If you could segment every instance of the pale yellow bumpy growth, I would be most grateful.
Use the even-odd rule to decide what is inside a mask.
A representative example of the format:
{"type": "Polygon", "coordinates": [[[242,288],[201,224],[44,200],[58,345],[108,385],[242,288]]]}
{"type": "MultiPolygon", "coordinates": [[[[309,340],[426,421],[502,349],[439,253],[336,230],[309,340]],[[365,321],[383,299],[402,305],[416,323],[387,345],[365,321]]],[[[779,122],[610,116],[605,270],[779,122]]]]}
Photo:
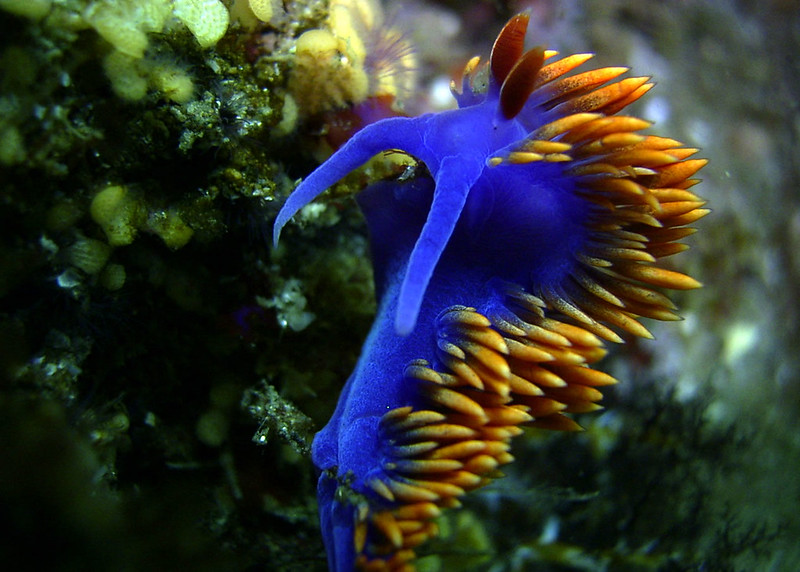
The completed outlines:
{"type": "Polygon", "coordinates": [[[114,91],[119,97],[131,101],[141,100],[151,88],[156,91],[165,99],[181,104],[186,103],[194,97],[194,83],[189,71],[176,64],[160,62],[147,53],[152,34],[164,33],[171,26],[182,25],[189,29],[202,49],[212,48],[223,36],[228,28],[230,17],[227,6],[220,0],[100,0],[91,4],[83,13],[84,20],[115,49],[104,58],[104,68],[114,91]]]}
{"type": "Polygon", "coordinates": [[[325,28],[310,30],[301,35],[296,42],[295,66],[290,78],[289,88],[302,114],[313,115],[361,103],[369,97],[398,96],[413,79],[415,66],[412,53],[399,31],[385,25],[380,4],[372,0],[330,0],[329,15],[325,28]],[[366,65],[368,52],[386,52],[389,56],[371,65],[366,65]],[[376,49],[376,44],[390,49],[376,49]]]}
{"type": "Polygon", "coordinates": [[[262,24],[271,22],[276,15],[282,13],[282,4],[280,0],[233,0],[229,5],[230,18],[233,22],[237,22],[244,30],[253,31],[262,24]]]}
{"type": "Polygon", "coordinates": [[[48,14],[52,6],[52,0],[0,0],[0,9],[1,9],[13,14],[35,20],[39,20],[48,14]]]}
{"type": "Polygon", "coordinates": [[[305,32],[296,42],[296,53],[295,67],[290,80],[290,90],[303,112],[311,115],[363,101],[367,95],[368,80],[363,65],[363,59],[358,59],[353,51],[349,50],[347,44],[328,30],[316,29],[305,32]]]}
{"type": "Polygon", "coordinates": [[[114,247],[124,246],[132,243],[140,230],[152,233],[160,237],[169,248],[177,249],[186,245],[193,236],[194,231],[182,218],[177,209],[170,208],[166,210],[150,208],[145,202],[143,197],[130,192],[125,185],[109,185],[97,193],[91,203],[90,208],[91,217],[103,230],[110,245],[114,247]]]}
{"type": "Polygon", "coordinates": [[[249,6],[254,15],[262,22],[269,22],[273,15],[273,0],[249,0],[249,6]]]}
{"type": "Polygon", "coordinates": [[[119,185],[111,185],[99,191],[90,204],[90,212],[92,219],[104,230],[110,246],[122,246],[132,243],[146,217],[143,203],[137,198],[132,196],[126,187],[119,185]]]}
{"type": "Polygon", "coordinates": [[[201,47],[208,48],[214,46],[222,37],[226,31],[229,24],[229,13],[227,7],[218,0],[174,0],[174,15],[183,22],[196,38],[201,47]]]}
{"type": "Polygon", "coordinates": [[[106,0],[94,3],[83,13],[87,23],[97,31],[99,35],[107,41],[119,51],[133,58],[142,58],[149,43],[148,33],[156,33],[161,31],[164,27],[172,13],[172,4],[167,0],[152,0],[148,2],[140,3],[129,0],[120,0],[116,1],[106,0]]]}

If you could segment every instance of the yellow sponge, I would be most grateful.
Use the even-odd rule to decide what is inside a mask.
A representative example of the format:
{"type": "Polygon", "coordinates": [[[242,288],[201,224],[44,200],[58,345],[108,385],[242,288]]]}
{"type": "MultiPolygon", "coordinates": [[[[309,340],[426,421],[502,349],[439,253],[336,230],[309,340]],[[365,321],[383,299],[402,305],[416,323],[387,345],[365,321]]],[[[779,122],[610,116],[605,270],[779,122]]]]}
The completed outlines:
{"type": "Polygon", "coordinates": [[[113,185],[102,189],[94,198],[90,206],[90,213],[93,220],[100,225],[106,235],[111,246],[120,246],[132,243],[145,216],[142,203],[131,196],[125,186],[113,185]]]}

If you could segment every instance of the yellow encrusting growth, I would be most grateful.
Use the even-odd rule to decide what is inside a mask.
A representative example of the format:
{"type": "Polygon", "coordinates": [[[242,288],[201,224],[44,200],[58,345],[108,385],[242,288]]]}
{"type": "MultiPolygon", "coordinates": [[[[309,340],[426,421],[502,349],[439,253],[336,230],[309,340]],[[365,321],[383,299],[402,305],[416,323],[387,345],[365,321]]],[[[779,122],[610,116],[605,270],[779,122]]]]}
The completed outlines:
{"type": "Polygon", "coordinates": [[[263,22],[269,22],[273,15],[273,0],[248,0],[249,7],[257,19],[263,22]]]}
{"type": "Polygon", "coordinates": [[[345,42],[328,30],[317,29],[307,31],[298,38],[295,49],[295,67],[290,79],[289,89],[301,109],[307,114],[313,114],[359,102],[366,98],[368,85],[367,75],[363,67],[363,59],[356,55],[345,42]]]}
{"type": "Polygon", "coordinates": [[[150,213],[147,223],[147,228],[160,237],[169,248],[178,249],[186,245],[193,235],[194,231],[181,218],[179,213],[173,209],[165,211],[157,211],[150,213]]]}
{"type": "Polygon", "coordinates": [[[142,58],[149,44],[148,33],[157,33],[162,31],[172,14],[173,7],[171,0],[151,0],[147,2],[137,2],[133,0],[101,0],[90,5],[84,12],[84,17],[87,23],[93,28],[107,41],[118,50],[134,58],[142,58]]]}
{"type": "Polygon", "coordinates": [[[150,0],[146,2],[138,2],[134,0],[98,0],[87,7],[82,14],[84,21],[112,46],[113,50],[104,57],[104,68],[115,93],[122,98],[131,101],[141,100],[147,93],[148,88],[155,88],[165,99],[180,103],[187,103],[194,96],[194,83],[189,71],[174,63],[159,62],[154,55],[154,49],[149,51],[152,35],[161,33],[182,23],[193,34],[201,48],[207,49],[215,45],[226,32],[230,18],[228,7],[220,0],[150,0]]]}
{"type": "Polygon", "coordinates": [[[140,231],[152,233],[160,237],[169,248],[178,249],[186,245],[192,238],[194,231],[182,218],[177,208],[161,209],[149,207],[141,196],[131,193],[126,186],[118,185],[110,185],[97,193],[91,203],[90,208],[91,217],[103,230],[110,246],[115,247],[131,244],[140,231]]]}
{"type": "Polygon", "coordinates": [[[112,88],[116,95],[123,99],[130,101],[136,101],[146,97],[148,86],[148,80],[146,75],[141,69],[139,65],[140,60],[119,50],[113,50],[104,58],[103,66],[112,88]]]}
{"type": "Polygon", "coordinates": [[[104,231],[111,246],[120,246],[130,244],[136,236],[139,228],[146,216],[142,203],[131,195],[126,187],[118,185],[111,185],[98,192],[92,201],[90,207],[90,213],[92,218],[104,231]]]}
{"type": "Polygon", "coordinates": [[[106,74],[116,95],[123,99],[130,101],[138,101],[146,96],[149,88],[153,88],[160,94],[162,98],[179,104],[186,104],[194,98],[195,91],[194,80],[184,68],[174,63],[163,62],[146,58],[136,58],[128,55],[118,50],[113,50],[105,58],[103,63],[106,74]]]}
{"type": "Polygon", "coordinates": [[[193,34],[202,48],[209,48],[215,45],[222,37],[228,28],[230,17],[227,7],[219,0],[174,0],[174,14],[193,34]]]}
{"type": "Polygon", "coordinates": [[[87,16],[88,22],[98,33],[102,37],[111,44],[120,52],[133,58],[142,58],[148,45],[149,40],[145,31],[139,22],[128,17],[127,8],[127,3],[116,4],[108,2],[96,4],[87,16]]]}
{"type": "Polygon", "coordinates": [[[329,7],[329,16],[325,28],[306,31],[297,39],[295,51],[295,66],[290,77],[289,90],[297,102],[300,112],[305,115],[312,115],[361,103],[369,97],[395,97],[407,95],[415,81],[416,63],[409,43],[398,30],[385,25],[381,5],[373,0],[332,0],[329,7]]]}
{"type": "Polygon", "coordinates": [[[278,15],[282,13],[282,4],[277,0],[233,0],[229,5],[229,10],[231,21],[237,23],[245,29],[249,31],[255,30],[259,25],[270,22],[278,15]]]}
{"type": "Polygon", "coordinates": [[[187,71],[181,67],[173,64],[163,63],[156,63],[149,66],[149,78],[151,83],[164,98],[179,104],[183,104],[187,103],[193,99],[195,90],[194,81],[187,71]]]}
{"type": "Polygon", "coordinates": [[[52,6],[52,0],[0,0],[0,9],[4,10],[8,12],[34,20],[39,20],[48,14],[52,6]]]}

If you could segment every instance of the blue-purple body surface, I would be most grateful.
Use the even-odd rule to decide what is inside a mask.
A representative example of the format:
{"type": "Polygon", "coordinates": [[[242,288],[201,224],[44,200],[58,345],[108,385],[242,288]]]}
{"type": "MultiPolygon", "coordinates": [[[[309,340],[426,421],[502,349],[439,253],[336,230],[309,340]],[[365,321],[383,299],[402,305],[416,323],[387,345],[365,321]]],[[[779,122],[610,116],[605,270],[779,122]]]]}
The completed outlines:
{"type": "MultiPolygon", "coordinates": [[[[595,99],[581,98],[625,70],[608,68],[599,71],[603,81],[587,76],[581,89],[551,82],[579,63],[542,69],[542,61],[553,54],[538,49],[521,54],[527,15],[511,21],[495,47],[485,88],[480,87],[472,66],[457,97],[461,108],[412,118],[387,118],[360,130],[297,188],[276,218],[275,237],[298,210],[351,171],[382,151],[400,150],[417,160],[416,175],[410,179],[375,183],[357,197],[368,224],[379,306],[375,321],[356,366],[344,389],[332,418],[314,439],[312,457],[320,473],[318,488],[320,519],[331,569],[340,572],[355,570],[365,540],[359,537],[357,522],[400,504],[396,494],[380,494],[382,482],[393,484],[403,445],[391,423],[384,422],[387,413],[409,407],[415,411],[432,409],[421,385],[429,383],[406,373],[407,365],[417,363],[455,379],[453,367],[441,361],[443,347],[453,355],[476,346],[459,339],[449,346],[442,315],[448,309],[464,307],[474,316],[492,318],[474,355],[486,362],[486,346],[508,357],[508,377],[527,377],[518,361],[545,362],[551,357],[531,358],[540,346],[532,339],[564,339],[564,347],[573,345],[570,328],[543,316],[547,311],[586,325],[586,347],[594,347],[594,335],[620,341],[601,321],[643,336],[633,318],[643,315],[670,320],[670,308],[661,295],[642,286],[641,282],[675,288],[696,286],[677,273],[640,277],[650,260],[640,226],[659,228],[659,199],[617,199],[619,180],[641,185],[684,157],[665,156],[655,143],[638,155],[637,140],[631,133],[643,125],[623,118],[614,124],[624,145],[609,140],[608,152],[587,148],[590,143],[558,142],[586,124],[605,137],[610,128],[602,121],[649,88],[643,79],[595,99]],[[534,304],[524,311],[508,307],[508,288],[542,298],[542,311],[534,304]],[[597,184],[602,199],[586,200],[587,188],[597,184]],[[492,316],[509,316],[513,324],[502,329],[492,316]],[[618,286],[625,296],[611,294],[609,285],[618,286]],[[625,152],[643,163],[625,163],[625,152]],[[624,213],[619,225],[609,218],[624,213]],[[606,241],[602,232],[617,233],[606,241]],[[571,147],[582,151],[564,155],[571,147]]],[[[583,377],[587,364],[602,356],[586,351],[586,359],[565,358],[545,374],[573,370],[583,377]]],[[[524,416],[531,407],[514,404],[507,389],[498,393],[524,416]]],[[[441,429],[442,441],[452,443],[451,436],[441,429]]],[[[483,376],[484,366],[477,362],[473,369],[483,376]]],[[[407,447],[426,447],[422,438],[407,447]]],[[[458,391],[477,398],[470,387],[458,391]]],[[[605,384],[597,379],[579,387],[605,384]]],[[[681,226],[665,218],[664,227],[681,226]]],[[[454,331],[472,331],[462,323],[454,331]]]]}
{"type": "MultiPolygon", "coordinates": [[[[405,365],[417,358],[436,364],[436,316],[444,309],[456,304],[483,309],[499,302],[493,285],[504,280],[525,285],[560,282],[574,263],[571,254],[585,239],[586,231],[582,223],[591,207],[574,196],[569,180],[561,177],[558,163],[488,166],[488,159],[504,149],[523,140],[535,125],[526,127],[518,118],[506,119],[499,112],[496,93],[479,104],[417,118],[388,118],[362,129],[293,193],[275,224],[278,229],[297,209],[380,151],[401,149],[422,163],[428,172],[409,182],[381,182],[362,192],[358,200],[368,222],[379,308],[355,370],[343,390],[335,414],[313,441],[313,462],[322,472],[336,467],[337,475],[349,475],[350,486],[361,495],[376,496],[364,483],[381,473],[386,458],[378,425],[383,414],[397,407],[419,404],[417,387],[403,376],[405,365]]],[[[332,570],[353,570],[353,505],[335,502],[336,481],[323,472],[319,485],[321,521],[332,570]]]]}

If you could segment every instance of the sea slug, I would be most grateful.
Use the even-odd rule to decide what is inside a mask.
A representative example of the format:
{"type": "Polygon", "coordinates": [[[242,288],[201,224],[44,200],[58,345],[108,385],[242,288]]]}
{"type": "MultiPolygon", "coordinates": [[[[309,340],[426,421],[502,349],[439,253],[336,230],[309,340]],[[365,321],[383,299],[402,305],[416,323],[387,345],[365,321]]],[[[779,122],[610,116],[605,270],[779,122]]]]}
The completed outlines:
{"type": "Polygon", "coordinates": [[[275,243],[284,225],[304,205],[378,152],[402,150],[418,162],[414,176],[374,184],[357,197],[369,228],[379,306],[375,322],[330,422],[314,438],[312,457],[320,473],[318,489],[320,519],[331,570],[414,570],[415,548],[438,532],[434,520],[443,508],[457,507],[463,494],[487,483],[497,467],[511,461],[510,442],[526,425],[571,431],[580,427],[567,414],[598,410],[602,387],[616,380],[590,366],[605,355],[603,340],[622,342],[621,334],[651,337],[638,318],[678,320],[673,303],[657,289],[692,289],[700,285],[695,279],[657,265],[658,260],[686,249],[680,240],[694,231],[686,226],[708,213],[700,199],[689,190],[705,160],[688,158],[697,151],[670,139],[640,133],[650,123],[618,113],[653,87],[644,76],[617,80],[628,69],[616,66],[569,74],[592,56],[582,53],[558,59],[555,51],[523,48],[529,16],[523,13],[512,18],[498,35],[487,67],[474,58],[466,67],[460,89],[452,88],[460,109],[410,118],[387,118],[363,128],[304,181],[289,198],[274,223],[275,243]]]}

